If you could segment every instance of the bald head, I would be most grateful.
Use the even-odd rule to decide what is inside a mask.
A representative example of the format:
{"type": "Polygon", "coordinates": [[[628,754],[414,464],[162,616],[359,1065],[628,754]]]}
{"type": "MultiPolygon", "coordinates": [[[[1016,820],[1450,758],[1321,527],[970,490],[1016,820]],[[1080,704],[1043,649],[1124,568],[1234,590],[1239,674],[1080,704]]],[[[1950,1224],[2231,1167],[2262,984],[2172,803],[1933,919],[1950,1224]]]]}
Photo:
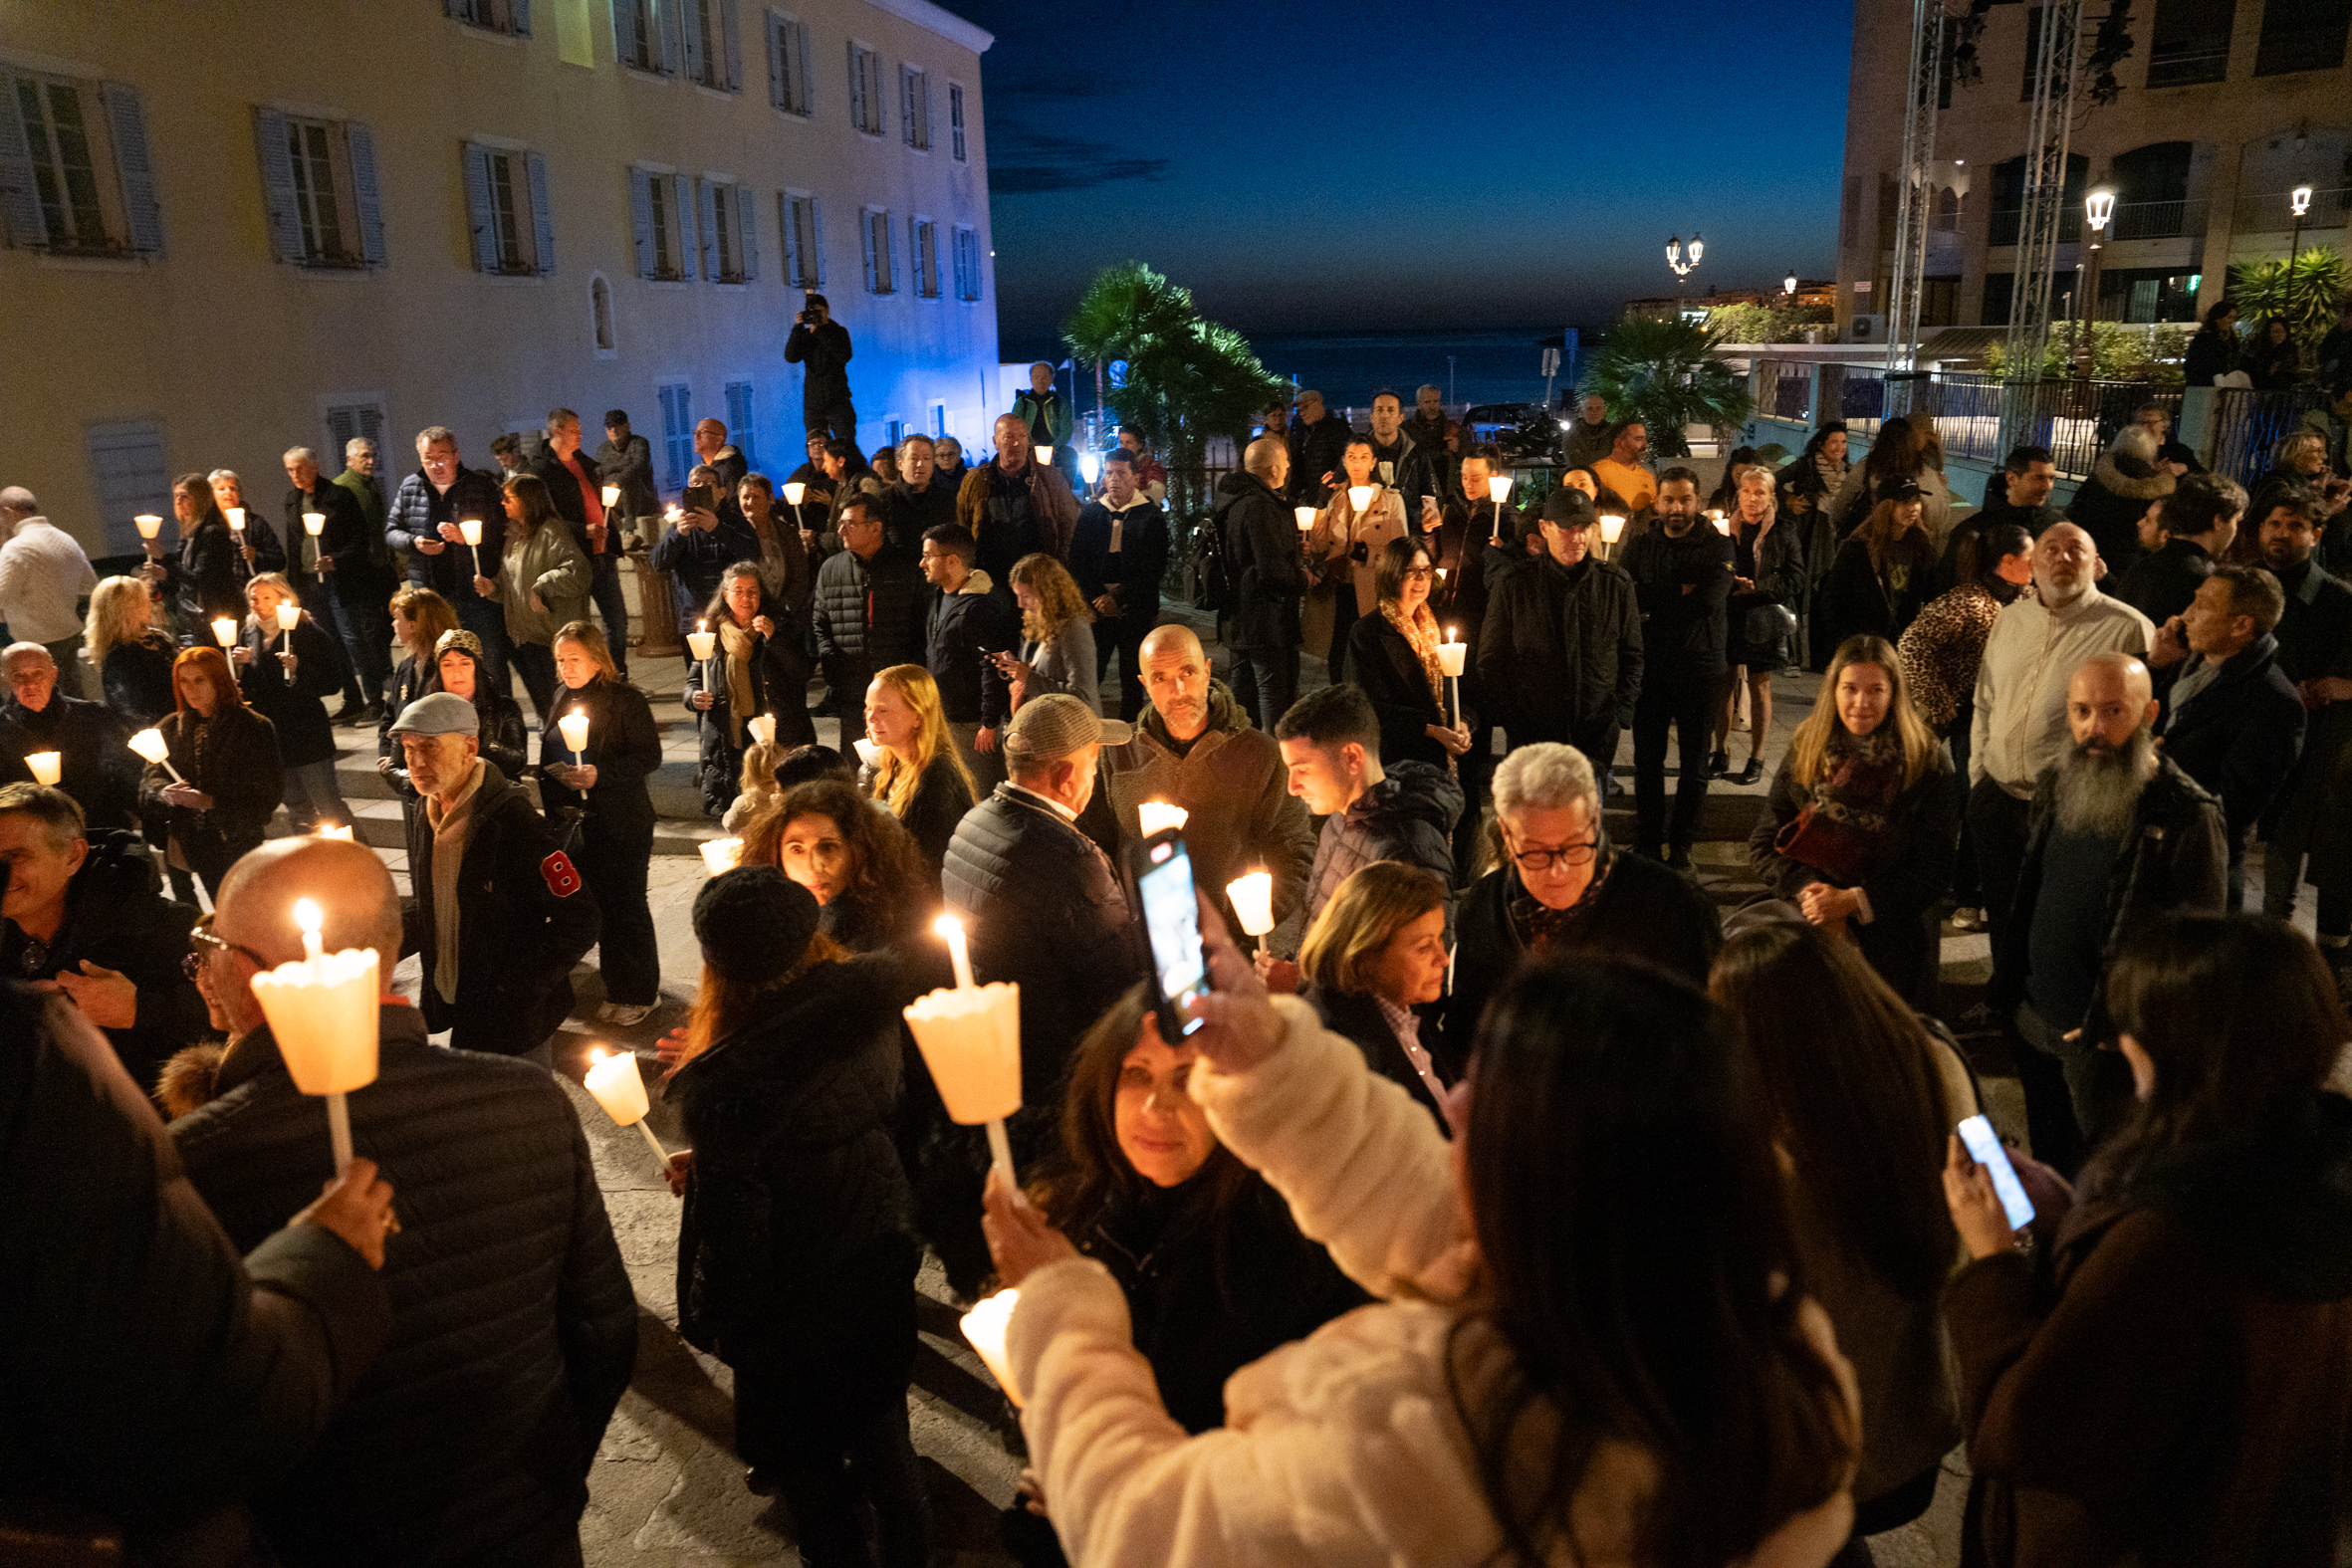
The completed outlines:
{"type": "Polygon", "coordinates": [[[225,877],[216,904],[215,933],[263,956],[273,966],[304,957],[303,935],[293,916],[297,899],[315,900],[324,915],[323,942],[328,951],[374,948],[387,975],[400,950],[402,932],[399,899],[387,869],[370,849],[355,842],[300,836],[271,840],[240,858],[225,877]]]}
{"type": "Polygon", "coordinates": [[[1275,436],[1260,436],[1249,444],[1244,453],[1244,469],[1262,480],[1271,487],[1279,490],[1288,478],[1290,458],[1288,445],[1282,438],[1275,436]]]}
{"type": "Polygon", "coordinates": [[[1207,728],[1210,663],[1199,638],[1188,628],[1177,623],[1155,627],[1142,642],[1139,661],[1148,701],[1172,740],[1188,744],[1207,728]]]}
{"type": "Polygon", "coordinates": [[[2153,722],[2157,713],[2150,672],[2142,660],[2122,652],[2105,652],[2086,659],[2072,674],[2068,688],[2068,719],[2076,745],[2087,748],[2098,742],[2110,751],[2126,748],[2135,733],[2153,722]]]}
{"type": "Polygon", "coordinates": [[[998,466],[1006,472],[1019,472],[1028,465],[1032,444],[1029,425],[1020,415],[1009,413],[998,417],[992,430],[998,450],[998,466]]]}
{"type": "Polygon", "coordinates": [[[7,514],[12,520],[38,515],[39,505],[33,493],[21,486],[8,486],[0,489],[0,514],[7,514]]]}
{"type": "Polygon", "coordinates": [[[2036,542],[2032,559],[2033,575],[2042,603],[2060,608],[2079,599],[2095,580],[2098,563],[2097,550],[2088,533],[2072,523],[2057,523],[2045,530],[2036,542]]]}

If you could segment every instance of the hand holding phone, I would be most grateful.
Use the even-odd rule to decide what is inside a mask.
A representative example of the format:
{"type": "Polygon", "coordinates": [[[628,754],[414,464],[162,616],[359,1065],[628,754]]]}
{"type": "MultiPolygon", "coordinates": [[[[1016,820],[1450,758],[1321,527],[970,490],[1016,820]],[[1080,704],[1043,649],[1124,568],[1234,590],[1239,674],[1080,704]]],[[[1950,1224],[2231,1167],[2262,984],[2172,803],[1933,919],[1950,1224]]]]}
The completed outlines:
{"type": "Polygon", "coordinates": [[[1958,1124],[1944,1175],[1948,1203],[1957,1230],[1972,1255],[1981,1259],[1999,1254],[2012,1244],[2014,1232],[2033,1221],[2035,1210],[1988,1119],[1980,1114],[1958,1124]]]}
{"type": "Polygon", "coordinates": [[[1172,1044],[1200,1026],[1200,1019],[1185,1017],[1185,1008],[1211,990],[1192,867],[1180,828],[1170,828],[1128,847],[1129,868],[1141,919],[1149,945],[1156,996],[1155,1003],[1161,1039],[1172,1044]]]}

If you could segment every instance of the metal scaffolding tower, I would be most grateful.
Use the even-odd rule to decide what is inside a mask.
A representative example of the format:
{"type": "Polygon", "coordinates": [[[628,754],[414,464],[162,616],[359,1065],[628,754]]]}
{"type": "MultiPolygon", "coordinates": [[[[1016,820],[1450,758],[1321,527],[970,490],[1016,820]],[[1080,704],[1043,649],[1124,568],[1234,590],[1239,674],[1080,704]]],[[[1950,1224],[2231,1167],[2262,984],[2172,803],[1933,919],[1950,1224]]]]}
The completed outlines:
{"type": "Polygon", "coordinates": [[[1909,409],[1919,333],[1927,237],[1933,208],[1934,183],[1933,170],[1944,42],[1947,31],[1946,0],[1914,0],[1909,98],[1906,107],[1898,217],[1886,321],[1885,415],[1890,418],[1909,409]]]}
{"type": "Polygon", "coordinates": [[[2037,423],[2035,384],[2041,379],[2050,327],[2050,304],[2059,244],[2060,223],[2067,205],[2066,177],[2075,91],[2081,54],[2082,0],[2049,0],[2040,13],[2042,22],[2027,144],[2028,161],[2018,233],[2005,352],[2004,393],[1999,448],[2003,454],[2015,445],[2043,441],[2037,423]]]}

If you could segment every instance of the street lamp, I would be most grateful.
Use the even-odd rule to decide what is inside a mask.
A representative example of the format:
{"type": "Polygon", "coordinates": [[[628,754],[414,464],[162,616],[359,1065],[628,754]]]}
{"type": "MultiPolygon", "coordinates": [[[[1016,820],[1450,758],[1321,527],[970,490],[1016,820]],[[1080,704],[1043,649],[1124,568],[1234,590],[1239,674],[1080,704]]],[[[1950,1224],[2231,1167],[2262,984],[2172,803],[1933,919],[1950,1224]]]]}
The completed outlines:
{"type": "MultiPolygon", "coordinates": [[[[2081,285],[2082,297],[2079,319],[2087,326],[2095,326],[2099,268],[2104,232],[2113,215],[2116,195],[2112,188],[2102,187],[2086,193],[2085,216],[2093,234],[2087,246],[2088,257],[2087,274],[2081,285]]],[[[2081,335],[2077,373],[2080,378],[2088,380],[2095,355],[2095,333],[2086,331],[2081,335]]]]}
{"type": "Polygon", "coordinates": [[[2290,194],[2291,210],[2294,221],[2289,264],[2286,281],[2288,288],[2292,287],[2292,275],[2299,252],[2300,229],[2308,212],[2314,188],[2307,183],[2294,187],[2290,194]]]}
{"type": "Polygon", "coordinates": [[[1792,301],[1797,292],[1799,279],[1792,273],[1784,278],[1784,292],[1792,301]]]}
{"type": "Polygon", "coordinates": [[[1703,252],[1703,240],[1696,231],[1689,247],[1687,262],[1682,259],[1683,251],[1679,236],[1671,236],[1665,247],[1668,264],[1678,277],[1678,290],[1676,320],[1682,319],[1682,282],[1700,263],[1703,252]]]}

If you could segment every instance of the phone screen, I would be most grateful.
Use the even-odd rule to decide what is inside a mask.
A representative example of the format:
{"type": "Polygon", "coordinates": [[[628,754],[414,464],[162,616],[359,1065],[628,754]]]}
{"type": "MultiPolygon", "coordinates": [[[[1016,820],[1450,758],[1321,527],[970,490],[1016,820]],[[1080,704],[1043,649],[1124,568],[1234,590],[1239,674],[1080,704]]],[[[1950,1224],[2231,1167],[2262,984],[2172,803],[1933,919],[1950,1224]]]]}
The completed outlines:
{"type": "Polygon", "coordinates": [[[1988,1169],[1998,1196],[2012,1230],[2022,1229],[2034,1219],[2035,1211],[1988,1118],[1981,1114],[1962,1121],[1957,1130],[1972,1158],[1988,1169]]]}
{"type": "Polygon", "coordinates": [[[1136,886],[1163,1005],[1163,1024],[1174,1021],[1183,1033],[1193,1032],[1201,1020],[1182,1017],[1184,1007],[1209,989],[1193,874],[1188,853],[1182,841],[1174,839],[1149,846],[1150,864],[1138,873],[1136,886]]]}
{"type": "Polygon", "coordinates": [[[683,497],[684,505],[687,510],[715,511],[715,487],[704,485],[688,486],[683,497]]]}

